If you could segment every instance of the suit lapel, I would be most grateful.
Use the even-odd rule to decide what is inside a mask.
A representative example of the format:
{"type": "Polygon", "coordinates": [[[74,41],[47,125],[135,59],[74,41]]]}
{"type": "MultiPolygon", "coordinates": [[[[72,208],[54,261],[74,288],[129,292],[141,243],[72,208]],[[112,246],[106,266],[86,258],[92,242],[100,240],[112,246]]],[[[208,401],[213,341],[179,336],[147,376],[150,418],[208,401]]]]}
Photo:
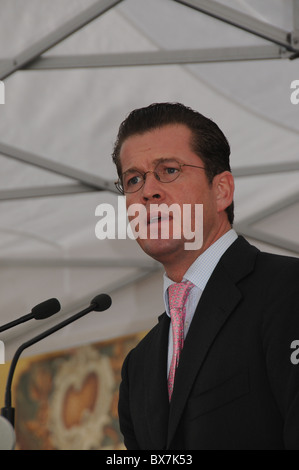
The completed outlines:
{"type": "Polygon", "coordinates": [[[200,300],[195,313],[181,354],[180,361],[176,374],[173,393],[170,408],[167,446],[170,446],[184,409],[187,400],[196,377],[214,340],[227,320],[242,298],[240,291],[236,286],[236,282],[253,269],[254,261],[256,256],[257,250],[249,245],[244,239],[240,238],[235,243],[235,248],[231,247],[223,257],[223,261],[218,264],[207,285],[200,300]],[[247,247],[247,254],[244,255],[244,247],[247,247]],[[248,247],[255,249],[249,252],[248,247]]]}
{"type": "Polygon", "coordinates": [[[148,418],[144,426],[148,425],[153,446],[152,449],[162,449],[166,447],[167,432],[169,412],[169,404],[167,386],[167,366],[168,344],[169,327],[170,321],[169,317],[165,313],[159,317],[159,323],[156,328],[156,332],[150,344],[143,373],[144,373],[144,381],[146,392],[145,412],[148,418]]]}

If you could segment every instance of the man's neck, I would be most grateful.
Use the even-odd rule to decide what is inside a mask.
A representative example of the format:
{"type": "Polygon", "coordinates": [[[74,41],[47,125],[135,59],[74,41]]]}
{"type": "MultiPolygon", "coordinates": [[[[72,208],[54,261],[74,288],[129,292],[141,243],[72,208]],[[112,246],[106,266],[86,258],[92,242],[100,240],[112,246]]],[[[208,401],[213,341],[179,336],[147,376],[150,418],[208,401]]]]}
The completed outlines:
{"type": "Polygon", "coordinates": [[[164,263],[163,264],[166,273],[169,278],[175,282],[181,282],[185,274],[189,268],[197,258],[211,246],[226,233],[232,228],[231,225],[226,225],[224,229],[219,231],[213,236],[207,237],[202,246],[199,250],[185,250],[181,256],[176,256],[172,259],[164,263]]]}

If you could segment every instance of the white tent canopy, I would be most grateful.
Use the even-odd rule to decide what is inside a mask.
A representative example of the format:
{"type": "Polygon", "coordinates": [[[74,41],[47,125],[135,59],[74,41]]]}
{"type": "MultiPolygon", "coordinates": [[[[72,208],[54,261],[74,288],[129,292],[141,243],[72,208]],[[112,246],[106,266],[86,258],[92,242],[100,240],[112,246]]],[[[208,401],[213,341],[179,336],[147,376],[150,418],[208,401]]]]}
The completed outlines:
{"type": "Polygon", "coordinates": [[[227,136],[232,148],[231,162],[236,181],[235,206],[235,229],[257,245],[269,251],[299,256],[299,106],[291,102],[292,82],[299,79],[299,0],[184,0],[98,0],[3,0],[1,4],[0,31],[0,79],[5,83],[5,104],[0,105],[0,254],[1,325],[27,313],[34,305],[50,297],[57,297],[63,306],[60,314],[42,322],[30,322],[3,333],[7,360],[22,342],[89,304],[94,295],[103,292],[111,293],[113,301],[111,309],[103,314],[93,313],[30,349],[30,353],[62,349],[86,342],[103,340],[150,328],[163,310],[161,282],[162,268],[145,256],[132,240],[98,240],[95,235],[96,206],[106,203],[113,204],[117,213],[119,199],[114,187],[116,172],[110,156],[119,124],[132,109],[160,101],[179,101],[214,119],[227,136]]]}

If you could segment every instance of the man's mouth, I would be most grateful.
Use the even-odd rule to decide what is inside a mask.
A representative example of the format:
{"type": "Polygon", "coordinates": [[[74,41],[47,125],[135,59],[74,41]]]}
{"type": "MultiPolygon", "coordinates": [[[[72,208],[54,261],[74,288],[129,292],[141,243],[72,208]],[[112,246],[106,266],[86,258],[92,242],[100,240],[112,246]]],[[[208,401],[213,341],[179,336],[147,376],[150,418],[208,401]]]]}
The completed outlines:
{"type": "Polygon", "coordinates": [[[154,217],[149,217],[147,224],[148,222],[148,225],[159,221],[161,220],[161,216],[152,216],[154,217]]]}
{"type": "Polygon", "coordinates": [[[151,215],[153,214],[148,214],[147,219],[147,225],[148,225],[165,221],[169,221],[172,217],[167,214],[163,214],[159,213],[161,214],[151,215]]]}

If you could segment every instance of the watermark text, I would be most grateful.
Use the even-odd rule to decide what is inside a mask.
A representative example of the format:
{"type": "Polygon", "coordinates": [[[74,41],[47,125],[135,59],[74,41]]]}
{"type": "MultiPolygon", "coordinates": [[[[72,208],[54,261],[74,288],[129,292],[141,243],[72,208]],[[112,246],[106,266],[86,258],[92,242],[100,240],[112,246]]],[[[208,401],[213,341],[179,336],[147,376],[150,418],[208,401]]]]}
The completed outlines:
{"type": "Polygon", "coordinates": [[[175,203],[170,205],[164,203],[158,204],[152,204],[148,207],[142,204],[132,204],[126,208],[126,202],[123,196],[118,197],[117,214],[113,205],[107,203],[99,204],[96,208],[95,215],[101,219],[96,223],[95,232],[96,236],[99,240],[110,239],[148,239],[153,240],[162,239],[184,239],[184,250],[196,250],[200,249],[203,243],[203,204],[184,204],[180,205],[175,203]]]}
{"type": "Polygon", "coordinates": [[[0,364],[4,364],[5,362],[5,346],[3,342],[3,341],[0,340],[0,364]]]}
{"type": "Polygon", "coordinates": [[[0,104],[5,104],[5,88],[4,84],[0,79],[0,104]]]}
{"type": "Polygon", "coordinates": [[[295,349],[294,350],[291,355],[290,358],[292,364],[297,365],[299,362],[299,340],[293,340],[290,346],[291,349],[295,349]]]}
{"type": "Polygon", "coordinates": [[[295,90],[291,93],[290,97],[291,103],[295,105],[299,104],[299,80],[293,80],[291,83],[290,88],[295,90]]]}

